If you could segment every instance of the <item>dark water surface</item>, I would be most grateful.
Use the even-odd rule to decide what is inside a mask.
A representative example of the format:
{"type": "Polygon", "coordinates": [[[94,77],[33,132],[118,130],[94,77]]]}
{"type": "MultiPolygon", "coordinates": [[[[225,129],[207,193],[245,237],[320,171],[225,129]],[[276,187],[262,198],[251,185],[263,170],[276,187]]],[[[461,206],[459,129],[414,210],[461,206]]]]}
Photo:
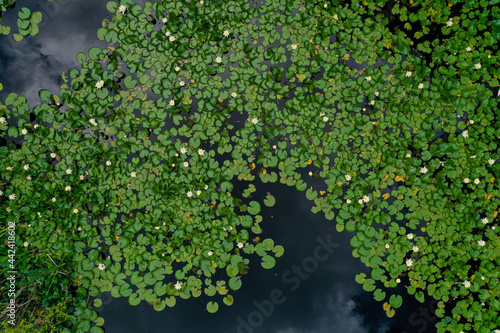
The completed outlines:
{"type": "MultiPolygon", "coordinates": [[[[273,208],[263,207],[263,218],[261,239],[270,238],[285,248],[285,253],[271,270],[262,269],[257,254],[250,257],[250,272],[242,278],[243,284],[241,289],[232,293],[235,299],[234,304],[228,307],[221,303],[217,314],[208,314],[204,304],[213,299],[203,296],[186,300],[177,297],[177,306],[157,312],[145,302],[135,307],[130,306],[127,299],[114,299],[108,294],[101,295],[103,306],[98,310],[104,319],[106,332],[113,333],[139,332],[144,333],[174,332],[179,333],[253,333],[315,333],[338,332],[346,333],[423,332],[435,332],[434,324],[437,320],[429,315],[429,310],[434,304],[420,304],[411,297],[403,297],[406,293],[403,285],[398,288],[405,301],[394,318],[387,318],[380,302],[376,302],[354,279],[356,274],[369,271],[358,259],[352,257],[349,241],[353,234],[336,232],[335,223],[311,212],[312,203],[305,198],[305,194],[281,184],[263,184],[256,181],[257,192],[252,199],[261,200],[268,191],[276,197],[277,203],[273,208]]],[[[61,74],[80,65],[76,60],[76,54],[93,46],[104,47],[108,45],[97,39],[96,33],[103,19],[111,17],[105,7],[107,0],[55,0],[50,2],[26,0],[20,1],[15,9],[7,13],[1,23],[15,25],[17,11],[23,6],[42,11],[43,17],[39,36],[26,38],[20,43],[14,43],[11,36],[0,36],[0,81],[4,86],[4,91],[0,92],[2,100],[11,92],[26,95],[31,108],[39,102],[38,91],[46,88],[57,94],[62,83],[61,74]]],[[[311,177],[307,185],[319,187],[322,181],[311,177]]]]}

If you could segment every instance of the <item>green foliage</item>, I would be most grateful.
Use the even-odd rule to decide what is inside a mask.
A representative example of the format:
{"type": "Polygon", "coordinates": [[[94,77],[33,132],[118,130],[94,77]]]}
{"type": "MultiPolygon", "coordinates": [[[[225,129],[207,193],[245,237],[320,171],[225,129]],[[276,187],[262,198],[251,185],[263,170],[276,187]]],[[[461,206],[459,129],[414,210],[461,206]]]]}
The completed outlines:
{"type": "MultiPolygon", "coordinates": [[[[217,312],[220,300],[230,306],[235,299],[229,293],[242,287],[243,276],[253,267],[248,257],[256,252],[264,268],[272,268],[285,250],[270,239],[252,242],[252,235],[261,233],[261,203],[253,198],[258,178],[264,183],[279,181],[302,192],[314,205],[312,211],[336,222],[336,228],[354,233],[351,239],[354,254],[370,269],[370,276],[359,274],[355,279],[380,302],[390,318],[402,304],[402,297],[391,290],[404,280],[407,292],[421,302],[427,295],[438,300],[439,332],[466,330],[488,332],[499,326],[498,211],[498,96],[498,7],[486,1],[457,2],[432,1],[424,4],[355,1],[339,4],[266,1],[257,9],[247,3],[149,2],[144,5],[109,2],[106,8],[115,15],[96,33],[101,40],[117,44],[106,49],[93,48],[76,56],[82,68],[70,70],[58,94],[40,90],[41,104],[30,109],[24,97],[11,93],[0,107],[1,133],[8,143],[0,149],[2,174],[0,216],[19,225],[16,247],[28,259],[23,269],[39,272],[55,284],[36,291],[53,302],[63,295],[53,293],[60,285],[74,285],[75,303],[71,321],[77,331],[98,331],[103,323],[85,300],[108,290],[115,297],[127,297],[131,305],[146,301],[159,311],[175,305],[179,297],[185,299],[203,294],[214,299],[207,304],[207,312],[217,312]],[[46,254],[55,261],[49,273],[42,273],[46,254]],[[312,187],[311,176],[325,181],[321,188],[312,187]],[[72,277],[64,282],[62,269],[72,277]],[[236,187],[236,182],[248,182],[248,186],[236,187]]],[[[275,198],[269,193],[262,202],[268,207],[274,206],[275,198]]],[[[23,9],[19,19],[34,16],[23,9]]]]}

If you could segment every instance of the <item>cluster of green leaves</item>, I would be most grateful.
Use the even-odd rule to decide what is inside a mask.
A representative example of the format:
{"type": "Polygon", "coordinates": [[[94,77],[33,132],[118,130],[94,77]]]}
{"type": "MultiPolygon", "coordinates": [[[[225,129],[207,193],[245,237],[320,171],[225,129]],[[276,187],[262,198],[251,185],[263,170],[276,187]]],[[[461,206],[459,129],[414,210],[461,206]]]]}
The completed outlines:
{"type": "MultiPolygon", "coordinates": [[[[19,17],[17,21],[17,25],[19,33],[15,33],[13,36],[16,41],[21,41],[25,37],[30,35],[35,36],[39,33],[39,29],[38,25],[42,20],[42,16],[41,12],[32,12],[28,7],[23,7],[18,14],[19,17]]],[[[16,4],[15,0],[0,0],[0,22],[5,11],[10,8],[14,8],[16,4]]],[[[8,35],[11,31],[11,26],[6,26],[0,25],[0,33],[4,35],[8,35]]]]}
{"type": "MultiPolygon", "coordinates": [[[[116,297],[127,297],[133,306],[145,300],[159,310],[175,304],[178,297],[218,296],[228,306],[234,301],[230,291],[241,288],[241,277],[250,268],[249,254],[258,253],[263,268],[272,268],[284,249],[269,239],[254,243],[249,233],[260,234],[261,203],[250,200],[257,187],[251,183],[239,194],[233,193],[235,181],[279,182],[303,191],[315,204],[312,211],[335,221],[337,230],[352,232],[353,255],[371,268],[370,277],[360,273],[355,279],[380,302],[390,317],[403,303],[396,290],[399,282],[421,302],[427,297],[438,299],[439,332],[477,331],[486,333],[500,326],[498,229],[498,136],[498,41],[496,0],[460,3],[435,1],[424,4],[402,1],[336,2],[268,0],[258,4],[221,1],[193,2],[177,1],[147,2],[143,7],[130,1],[108,2],[107,9],[116,15],[96,33],[100,39],[114,44],[106,49],[93,48],[76,56],[82,68],[70,70],[58,94],[40,90],[41,104],[30,110],[22,96],[11,94],[0,108],[0,114],[10,121],[0,126],[9,144],[0,148],[0,168],[12,168],[4,178],[2,204],[11,211],[1,213],[25,226],[18,234],[30,241],[33,255],[49,255],[66,262],[77,288],[73,321],[77,332],[99,332],[104,320],[86,306],[90,298],[108,290],[116,297]],[[307,184],[312,177],[321,177],[326,184],[317,189],[307,184]],[[225,278],[214,279],[218,269],[225,271],[225,278]],[[34,241],[50,233],[51,242],[34,241]],[[418,29],[417,33],[406,37],[405,30],[418,29]]],[[[207,303],[208,312],[218,311],[218,300],[207,303]]],[[[269,194],[263,203],[271,208],[276,200],[269,194]]]]}

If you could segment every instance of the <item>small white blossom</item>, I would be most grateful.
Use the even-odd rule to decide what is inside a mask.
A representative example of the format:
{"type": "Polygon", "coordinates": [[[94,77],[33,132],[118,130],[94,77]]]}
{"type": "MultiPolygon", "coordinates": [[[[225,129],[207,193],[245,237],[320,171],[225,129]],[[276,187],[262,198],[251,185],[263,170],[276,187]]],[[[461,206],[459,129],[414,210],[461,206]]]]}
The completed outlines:
{"type": "Polygon", "coordinates": [[[474,66],[476,69],[480,69],[481,68],[481,64],[479,63],[475,64],[474,66]]]}
{"type": "Polygon", "coordinates": [[[492,165],[495,163],[495,160],[494,160],[490,158],[488,161],[489,164],[492,165]]]}
{"type": "Polygon", "coordinates": [[[188,198],[191,198],[193,195],[192,191],[188,191],[186,195],[187,195],[188,198]]]}
{"type": "Polygon", "coordinates": [[[347,174],[346,173],[345,177],[347,181],[350,181],[352,179],[351,175],[347,174]]]}
{"type": "Polygon", "coordinates": [[[52,153],[50,154],[51,158],[56,158],[56,154],[54,153],[52,153]]]}
{"type": "Polygon", "coordinates": [[[426,167],[422,167],[420,170],[420,173],[424,174],[428,172],[428,169],[426,167]]]}
{"type": "Polygon", "coordinates": [[[26,241],[23,243],[24,248],[25,247],[28,247],[30,243],[26,241]]]}
{"type": "Polygon", "coordinates": [[[465,288],[469,288],[471,285],[470,281],[465,280],[463,283],[463,284],[465,288]]]}
{"type": "Polygon", "coordinates": [[[401,281],[398,277],[396,280],[397,283],[400,283],[401,281]]]}
{"type": "Polygon", "coordinates": [[[359,199],[358,202],[359,204],[363,204],[363,200],[361,199],[359,199]]]}
{"type": "Polygon", "coordinates": [[[184,162],[183,165],[183,166],[187,168],[189,165],[189,163],[188,162],[184,162]]]}
{"type": "Polygon", "coordinates": [[[238,243],[237,244],[238,248],[240,248],[240,249],[244,247],[244,244],[240,242],[238,243]]]}
{"type": "Polygon", "coordinates": [[[237,96],[237,93],[235,92],[234,92],[230,95],[234,98],[238,97],[237,96]]]}
{"type": "Polygon", "coordinates": [[[414,237],[415,236],[411,233],[410,233],[408,234],[407,235],[407,239],[412,240],[414,237]]]}
{"type": "Polygon", "coordinates": [[[162,21],[164,24],[168,22],[168,20],[166,17],[162,19],[162,21]]]}
{"type": "Polygon", "coordinates": [[[174,36],[170,36],[169,39],[170,42],[172,42],[176,40],[174,36]]]}
{"type": "Polygon", "coordinates": [[[347,204],[350,204],[351,202],[350,198],[349,200],[348,198],[346,201],[347,204]]]}
{"type": "Polygon", "coordinates": [[[252,121],[252,122],[254,125],[258,123],[258,119],[257,118],[253,118],[252,121]]]}
{"type": "Polygon", "coordinates": [[[297,46],[297,44],[292,44],[291,47],[293,50],[297,49],[298,44],[297,46]]]}
{"type": "Polygon", "coordinates": [[[366,79],[367,82],[370,82],[372,78],[370,77],[372,76],[367,76],[366,79]]]}
{"type": "Polygon", "coordinates": [[[65,187],[65,191],[71,191],[71,185],[70,187],[69,185],[65,187]]]}
{"type": "Polygon", "coordinates": [[[57,200],[54,196],[51,200],[52,202],[56,202],[57,200]]]}
{"type": "Polygon", "coordinates": [[[469,178],[466,178],[462,181],[467,184],[468,183],[470,182],[469,178]]]}
{"type": "Polygon", "coordinates": [[[187,151],[188,150],[184,147],[183,146],[180,150],[181,155],[182,154],[185,154],[187,151]]]}
{"type": "Polygon", "coordinates": [[[323,119],[324,122],[327,122],[328,121],[328,117],[326,116],[324,116],[323,119]]]}
{"type": "Polygon", "coordinates": [[[471,52],[471,47],[467,47],[466,50],[467,52],[471,52]]]}
{"type": "Polygon", "coordinates": [[[406,77],[410,77],[412,75],[411,71],[407,71],[406,73],[406,77]]]}
{"type": "Polygon", "coordinates": [[[416,246],[413,246],[412,248],[413,252],[418,252],[419,250],[420,249],[416,246]]]}
{"type": "Polygon", "coordinates": [[[222,62],[222,58],[220,57],[216,57],[216,61],[217,63],[221,63],[222,62]]]}
{"type": "Polygon", "coordinates": [[[6,121],[5,117],[0,117],[0,123],[2,123],[2,124],[6,122],[6,121]]]}
{"type": "Polygon", "coordinates": [[[467,137],[469,136],[468,131],[469,130],[466,130],[462,132],[462,136],[466,138],[467,137]]]}
{"type": "Polygon", "coordinates": [[[196,193],[198,196],[201,195],[201,190],[197,190],[196,193]]]}
{"type": "Polygon", "coordinates": [[[66,171],[67,174],[72,174],[72,170],[68,168],[66,171]]]}
{"type": "Polygon", "coordinates": [[[126,6],[122,5],[119,7],[119,11],[121,14],[125,14],[125,12],[127,8],[126,6]]]}
{"type": "Polygon", "coordinates": [[[98,265],[98,269],[100,270],[104,270],[106,267],[103,263],[99,263],[98,265]]]}
{"type": "Polygon", "coordinates": [[[182,283],[178,281],[177,282],[174,286],[176,290],[180,290],[182,287],[182,283]]]}
{"type": "Polygon", "coordinates": [[[478,242],[479,247],[481,247],[485,246],[486,243],[484,242],[486,241],[480,240],[478,242]]]}
{"type": "Polygon", "coordinates": [[[480,183],[480,181],[477,177],[474,181],[474,182],[476,185],[480,183]]]}
{"type": "Polygon", "coordinates": [[[390,245],[389,244],[385,244],[385,248],[388,249],[390,248],[390,245]]]}
{"type": "Polygon", "coordinates": [[[448,23],[446,23],[448,27],[450,27],[454,24],[453,23],[451,19],[448,21],[446,22],[448,23]]]}
{"type": "Polygon", "coordinates": [[[213,251],[209,251],[208,254],[208,256],[212,256],[214,252],[213,251]]]}
{"type": "Polygon", "coordinates": [[[204,150],[200,148],[198,151],[198,153],[201,157],[202,156],[205,154],[205,150],[204,150]]]}
{"type": "Polygon", "coordinates": [[[131,174],[130,174],[132,178],[136,178],[137,174],[136,172],[131,172],[131,174]]]}
{"type": "Polygon", "coordinates": [[[29,170],[30,168],[29,164],[27,164],[23,166],[24,170],[29,170]]]}
{"type": "Polygon", "coordinates": [[[15,195],[17,194],[13,194],[9,195],[9,197],[10,200],[15,200],[17,196],[15,195]]]}
{"type": "Polygon", "coordinates": [[[176,105],[175,104],[174,100],[170,100],[169,104],[172,106],[176,105]]]}
{"type": "Polygon", "coordinates": [[[96,86],[95,84],[96,88],[100,89],[104,86],[104,82],[103,80],[99,80],[96,84],[96,86]]]}
{"type": "Polygon", "coordinates": [[[407,259],[406,262],[407,267],[411,267],[413,264],[413,263],[412,259],[407,259]]]}
{"type": "Polygon", "coordinates": [[[484,224],[488,224],[489,222],[488,218],[486,217],[482,219],[481,218],[481,222],[484,224]]]}
{"type": "Polygon", "coordinates": [[[110,160],[108,160],[107,162],[106,160],[106,165],[108,166],[112,166],[110,165],[112,164],[110,160]]]}
{"type": "Polygon", "coordinates": [[[78,209],[75,208],[73,211],[73,213],[76,213],[74,214],[78,213],[78,209]]]}
{"type": "Polygon", "coordinates": [[[422,89],[424,86],[423,82],[422,84],[421,82],[418,86],[418,89],[422,89]]]}
{"type": "Polygon", "coordinates": [[[27,130],[25,129],[24,129],[21,131],[23,135],[26,135],[27,134],[27,130]]]}
{"type": "Polygon", "coordinates": [[[370,199],[369,196],[365,195],[364,197],[363,195],[363,201],[365,202],[369,202],[370,199]]]}
{"type": "Polygon", "coordinates": [[[223,32],[223,36],[226,37],[230,36],[229,35],[229,31],[227,30],[226,30],[223,32]]]}
{"type": "Polygon", "coordinates": [[[174,71],[178,71],[176,72],[180,71],[180,67],[178,66],[177,65],[174,69],[176,70],[174,71]]]}

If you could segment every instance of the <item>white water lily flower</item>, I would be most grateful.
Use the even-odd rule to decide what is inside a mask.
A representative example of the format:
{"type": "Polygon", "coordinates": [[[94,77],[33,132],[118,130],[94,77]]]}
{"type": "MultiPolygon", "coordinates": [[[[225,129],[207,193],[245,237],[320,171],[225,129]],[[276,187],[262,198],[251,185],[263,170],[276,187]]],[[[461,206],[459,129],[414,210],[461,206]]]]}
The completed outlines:
{"type": "Polygon", "coordinates": [[[56,202],[57,200],[54,196],[51,200],[52,202],[56,202]]]}
{"type": "Polygon", "coordinates": [[[462,181],[467,184],[468,183],[470,182],[469,178],[466,178],[462,181]]]}
{"type": "Polygon", "coordinates": [[[106,160],[106,165],[108,166],[112,166],[110,165],[112,164],[110,160],[108,160],[107,162],[106,160]]]}
{"type": "Polygon", "coordinates": [[[396,280],[397,283],[400,283],[401,281],[398,277],[396,280]]]}
{"type": "Polygon", "coordinates": [[[466,138],[467,137],[469,136],[468,131],[469,130],[466,130],[462,132],[462,136],[466,138]]]}
{"type": "Polygon", "coordinates": [[[463,284],[465,288],[469,288],[471,285],[470,281],[465,280],[463,283],[463,284]]]}
{"type": "Polygon", "coordinates": [[[412,233],[408,233],[410,234],[407,234],[407,239],[411,240],[412,238],[413,240],[414,236],[412,233]]]}
{"type": "Polygon", "coordinates": [[[406,73],[406,77],[409,77],[413,74],[412,73],[411,71],[407,71],[406,73]]]}
{"type": "Polygon", "coordinates": [[[176,40],[174,36],[170,36],[169,39],[170,42],[172,42],[176,40]]]}
{"type": "Polygon", "coordinates": [[[419,250],[420,249],[416,246],[413,246],[412,248],[413,252],[418,252],[419,250]]]}
{"type": "Polygon", "coordinates": [[[374,93],[376,95],[374,96],[379,96],[379,92],[378,91],[374,93]]]}
{"type": "Polygon", "coordinates": [[[375,103],[375,100],[373,100],[369,103],[372,105],[376,104],[375,103]]]}
{"type": "Polygon", "coordinates": [[[132,178],[136,178],[137,174],[136,172],[131,172],[131,176],[132,178]]]}
{"type": "Polygon", "coordinates": [[[197,190],[196,193],[198,196],[201,195],[201,190],[197,190]]]}
{"type": "Polygon", "coordinates": [[[361,199],[359,199],[358,202],[359,204],[363,204],[363,200],[361,199]]]}
{"type": "Polygon", "coordinates": [[[198,153],[200,156],[204,156],[205,152],[206,151],[200,148],[198,151],[198,153]]]}
{"type": "Polygon", "coordinates": [[[240,249],[244,247],[244,244],[240,242],[238,243],[237,244],[238,248],[240,248],[240,249]]]}
{"type": "Polygon", "coordinates": [[[422,167],[420,170],[420,173],[424,174],[428,172],[428,169],[426,167],[422,167]]]}
{"type": "Polygon", "coordinates": [[[180,150],[181,155],[182,154],[185,154],[187,151],[188,150],[184,147],[183,146],[180,150]]]}
{"type": "Polygon", "coordinates": [[[204,0],[200,0],[200,4],[203,5],[204,4],[204,0]]]}
{"type": "Polygon", "coordinates": [[[216,57],[216,61],[217,63],[221,63],[222,62],[222,58],[220,57],[216,57]]]}
{"type": "Polygon", "coordinates": [[[474,120],[470,120],[469,122],[470,124],[474,124],[474,120]]]}
{"type": "Polygon", "coordinates": [[[181,81],[179,82],[180,86],[184,86],[185,84],[185,82],[183,81],[181,81]]]}
{"type": "Polygon", "coordinates": [[[182,286],[182,283],[178,281],[177,282],[174,286],[176,290],[180,290],[182,286]]]}
{"type": "Polygon", "coordinates": [[[448,23],[446,23],[448,27],[451,27],[453,25],[453,21],[450,19],[450,20],[446,22],[448,23]]]}
{"type": "Polygon", "coordinates": [[[237,93],[235,92],[234,92],[230,95],[234,98],[238,97],[237,96],[237,93]]]}
{"type": "Polygon", "coordinates": [[[170,100],[169,104],[172,106],[176,105],[175,104],[174,100],[170,100]]]}
{"type": "Polygon", "coordinates": [[[188,191],[186,195],[187,195],[188,198],[191,198],[193,195],[192,191],[188,191]]]}
{"type": "Polygon", "coordinates": [[[16,194],[12,194],[10,195],[9,196],[10,201],[11,200],[15,200],[17,196],[16,194]]]}
{"type": "Polygon", "coordinates": [[[24,170],[29,170],[30,168],[29,164],[27,164],[23,166],[24,170]]]}
{"type": "Polygon", "coordinates": [[[178,66],[177,65],[174,69],[176,70],[174,71],[178,71],[176,72],[180,71],[180,67],[178,66]]]}
{"type": "Polygon", "coordinates": [[[334,14],[333,18],[336,20],[338,20],[338,18],[337,14],[334,14]]]}
{"type": "Polygon", "coordinates": [[[477,177],[474,181],[474,182],[476,185],[480,183],[480,181],[477,177]]]}
{"type": "Polygon", "coordinates": [[[98,124],[95,122],[95,119],[91,118],[89,121],[91,124],[95,126],[96,125],[98,124]]]}
{"type": "Polygon", "coordinates": [[[324,6],[325,10],[328,6],[328,4],[325,3],[324,6]]]}
{"type": "Polygon", "coordinates": [[[370,77],[372,76],[367,76],[366,79],[367,82],[370,82],[372,78],[370,77]]]}
{"type": "Polygon", "coordinates": [[[66,171],[67,174],[72,174],[72,170],[68,168],[66,171]]]}
{"type": "Polygon", "coordinates": [[[390,245],[389,244],[385,244],[385,248],[388,249],[390,248],[390,245]]]}
{"type": "Polygon", "coordinates": [[[324,116],[323,119],[324,122],[327,122],[328,121],[328,117],[326,116],[324,116]]]}
{"type": "Polygon", "coordinates": [[[364,197],[363,195],[363,201],[365,202],[369,202],[370,199],[369,196],[365,195],[364,197]]]}
{"type": "Polygon", "coordinates": [[[71,191],[71,185],[70,187],[69,185],[65,187],[65,191],[71,191]]]}
{"type": "Polygon", "coordinates": [[[162,21],[164,24],[168,22],[168,20],[166,17],[162,19],[162,21]]]}
{"type": "Polygon", "coordinates": [[[253,118],[252,121],[252,122],[254,125],[258,123],[258,119],[257,118],[253,118]]]}
{"type": "Polygon", "coordinates": [[[418,89],[422,89],[424,86],[423,82],[422,84],[421,82],[418,86],[418,89]]]}
{"type": "Polygon", "coordinates": [[[28,247],[30,243],[26,241],[23,243],[24,248],[25,247],[28,247]]]}
{"type": "Polygon", "coordinates": [[[189,165],[189,163],[188,162],[184,162],[183,165],[184,167],[188,167],[189,165]]]}
{"type": "Polygon", "coordinates": [[[345,177],[347,181],[350,181],[352,177],[350,176],[352,175],[346,174],[345,177]]]}
{"type": "Polygon", "coordinates": [[[28,131],[25,129],[24,129],[21,131],[23,135],[26,135],[28,131]]]}
{"type": "Polygon", "coordinates": [[[34,129],[38,128],[39,126],[40,125],[36,124],[34,125],[34,129]]]}
{"type": "Polygon", "coordinates": [[[84,180],[85,176],[83,175],[81,175],[79,176],[80,180],[84,180]]]}
{"type": "Polygon", "coordinates": [[[481,68],[481,64],[479,63],[475,64],[474,66],[476,69],[480,69],[481,68]]]}
{"type": "Polygon", "coordinates": [[[412,259],[407,259],[406,262],[407,267],[411,267],[413,264],[413,263],[412,259]]]}
{"type": "Polygon", "coordinates": [[[291,47],[293,50],[297,49],[298,45],[296,44],[292,44],[291,47]]]}
{"type": "Polygon", "coordinates": [[[5,117],[0,117],[0,123],[2,123],[2,124],[6,122],[6,121],[5,117]]]}
{"type": "Polygon", "coordinates": [[[466,50],[467,52],[471,52],[471,47],[467,47],[466,50]]]}
{"type": "Polygon", "coordinates": [[[209,251],[208,254],[208,256],[211,256],[215,253],[213,251],[209,251]]]}
{"type": "Polygon", "coordinates": [[[226,30],[223,32],[223,36],[226,37],[230,36],[229,35],[229,31],[227,30],[226,30]]]}
{"type": "Polygon", "coordinates": [[[125,14],[125,12],[127,8],[126,6],[122,5],[119,7],[119,12],[123,14],[125,14]]]}
{"type": "Polygon", "coordinates": [[[489,222],[488,218],[486,217],[482,219],[481,218],[481,222],[484,224],[488,224],[489,222]]]}
{"type": "Polygon", "coordinates": [[[348,198],[346,201],[347,204],[350,204],[351,202],[350,198],[349,200],[348,198]]]}
{"type": "Polygon", "coordinates": [[[311,171],[308,173],[310,177],[311,175],[312,177],[313,173],[311,171]]]}
{"type": "Polygon", "coordinates": [[[31,180],[32,178],[29,174],[26,178],[27,180],[31,180]]]}
{"type": "Polygon", "coordinates": [[[207,190],[208,189],[208,185],[205,185],[204,189],[207,190]]]}
{"type": "Polygon", "coordinates": [[[99,263],[98,268],[99,270],[103,270],[107,267],[102,263],[99,263]]]}
{"type": "Polygon", "coordinates": [[[96,84],[96,86],[95,84],[96,88],[100,89],[104,86],[104,82],[103,80],[99,80],[96,84]]]}
{"type": "Polygon", "coordinates": [[[479,240],[478,243],[479,246],[481,247],[485,246],[486,242],[485,244],[485,241],[481,240],[479,240]]]}
{"type": "Polygon", "coordinates": [[[495,160],[494,160],[490,158],[488,161],[489,164],[492,165],[495,163],[495,160]]]}
{"type": "Polygon", "coordinates": [[[75,208],[73,211],[73,213],[76,213],[74,214],[78,213],[78,209],[75,208]]]}

